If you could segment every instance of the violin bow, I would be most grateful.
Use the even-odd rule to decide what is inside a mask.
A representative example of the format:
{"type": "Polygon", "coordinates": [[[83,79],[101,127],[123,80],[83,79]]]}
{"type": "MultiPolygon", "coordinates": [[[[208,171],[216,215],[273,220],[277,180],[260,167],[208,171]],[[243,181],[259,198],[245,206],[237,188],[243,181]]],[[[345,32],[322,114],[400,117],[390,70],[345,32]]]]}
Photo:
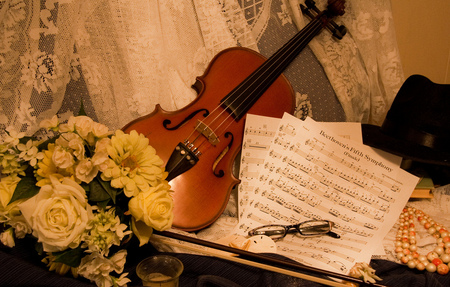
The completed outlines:
{"type": "MultiPolygon", "coordinates": [[[[358,284],[361,286],[386,287],[387,286],[376,283],[369,283],[365,282],[361,279],[338,273],[306,265],[296,262],[283,260],[264,254],[251,252],[212,242],[168,231],[158,231],[154,230],[153,233],[160,236],[179,240],[214,249],[230,253],[232,253],[226,256],[218,252],[208,252],[199,248],[190,248],[185,245],[179,245],[179,247],[193,250],[202,253],[207,254],[224,259],[275,272],[316,282],[330,286],[349,286],[342,283],[296,272],[289,270],[292,269],[299,271],[309,272],[318,275],[322,275],[339,279],[349,282],[358,284]],[[230,255],[236,253],[239,257],[230,255]],[[288,270],[283,268],[288,268],[288,270]]],[[[173,244],[173,242],[163,242],[167,244],[173,244]]]]}

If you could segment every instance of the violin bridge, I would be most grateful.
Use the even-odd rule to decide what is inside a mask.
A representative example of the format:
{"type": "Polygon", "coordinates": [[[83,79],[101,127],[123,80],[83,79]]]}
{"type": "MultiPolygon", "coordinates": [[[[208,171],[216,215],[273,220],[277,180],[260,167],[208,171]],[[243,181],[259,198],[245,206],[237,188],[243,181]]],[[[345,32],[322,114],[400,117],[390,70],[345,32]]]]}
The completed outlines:
{"type": "Polygon", "coordinates": [[[217,136],[214,132],[209,126],[202,122],[203,121],[198,120],[197,123],[197,125],[195,129],[208,139],[208,140],[211,144],[215,146],[216,145],[219,143],[219,140],[217,136]]]}

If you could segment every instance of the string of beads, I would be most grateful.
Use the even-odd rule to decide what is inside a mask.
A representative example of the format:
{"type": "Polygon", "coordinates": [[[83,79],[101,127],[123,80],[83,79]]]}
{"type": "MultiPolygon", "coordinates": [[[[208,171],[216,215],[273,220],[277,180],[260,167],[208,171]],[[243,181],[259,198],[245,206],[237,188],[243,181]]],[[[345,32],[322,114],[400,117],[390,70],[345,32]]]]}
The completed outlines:
{"type": "Polygon", "coordinates": [[[395,247],[395,251],[398,259],[412,269],[416,268],[420,271],[436,272],[443,275],[447,274],[449,272],[450,262],[450,233],[445,227],[437,223],[422,211],[412,207],[405,207],[399,217],[399,228],[396,236],[395,247]],[[426,255],[419,254],[416,239],[416,231],[414,222],[414,218],[416,218],[418,222],[424,226],[428,233],[436,239],[437,245],[435,248],[426,255]]]}

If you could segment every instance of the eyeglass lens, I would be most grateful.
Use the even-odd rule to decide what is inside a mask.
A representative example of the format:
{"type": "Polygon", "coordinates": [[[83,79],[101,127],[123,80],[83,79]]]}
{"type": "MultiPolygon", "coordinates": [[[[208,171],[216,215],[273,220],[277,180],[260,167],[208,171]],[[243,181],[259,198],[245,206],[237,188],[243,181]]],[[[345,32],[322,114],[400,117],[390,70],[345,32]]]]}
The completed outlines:
{"type": "Polygon", "coordinates": [[[264,235],[268,236],[274,240],[282,238],[285,236],[286,230],[284,226],[280,225],[272,225],[268,226],[263,226],[250,231],[249,235],[253,236],[254,235],[264,235]]]}
{"type": "Polygon", "coordinates": [[[298,225],[298,229],[301,234],[305,236],[319,235],[328,233],[331,229],[332,224],[328,221],[308,221],[306,222],[301,223],[298,225]]]}

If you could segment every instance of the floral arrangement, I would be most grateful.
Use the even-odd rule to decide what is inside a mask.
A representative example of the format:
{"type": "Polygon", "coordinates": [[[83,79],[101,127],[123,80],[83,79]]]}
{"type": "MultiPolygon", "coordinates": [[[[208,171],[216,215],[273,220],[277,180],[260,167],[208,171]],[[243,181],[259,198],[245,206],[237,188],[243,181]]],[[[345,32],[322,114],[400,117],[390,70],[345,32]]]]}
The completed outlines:
{"type": "Polygon", "coordinates": [[[134,236],[138,237],[140,247],[148,242],[153,230],[165,230],[171,227],[173,218],[173,202],[162,161],[146,137],[134,131],[126,134],[120,130],[112,132],[105,126],[84,115],[75,117],[71,117],[66,123],[60,123],[57,116],[41,122],[41,127],[52,136],[44,140],[11,130],[5,130],[0,141],[0,223],[2,223],[0,239],[3,244],[10,247],[15,247],[15,240],[28,236],[36,239],[37,250],[50,270],[65,274],[71,271],[74,276],[84,277],[100,286],[123,286],[130,281],[123,272],[128,250],[122,246],[134,236]]]}

